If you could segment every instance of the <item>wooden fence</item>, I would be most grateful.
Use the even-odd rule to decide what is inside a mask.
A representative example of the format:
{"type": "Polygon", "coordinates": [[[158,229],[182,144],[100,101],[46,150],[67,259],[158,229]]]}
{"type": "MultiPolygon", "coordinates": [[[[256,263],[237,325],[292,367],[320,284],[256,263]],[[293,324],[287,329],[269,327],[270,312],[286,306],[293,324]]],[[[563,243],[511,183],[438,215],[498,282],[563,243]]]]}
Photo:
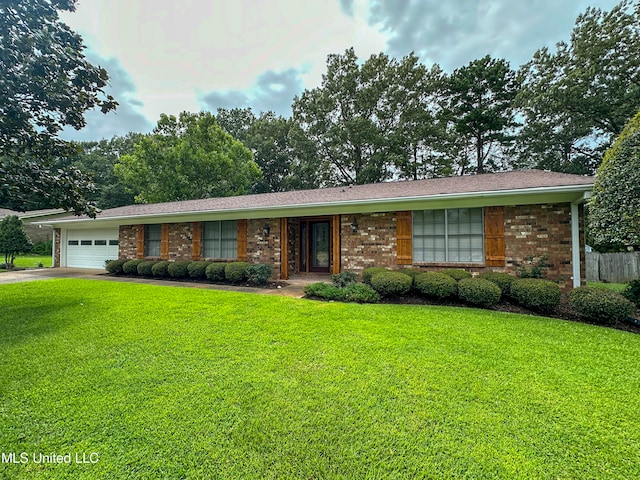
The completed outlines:
{"type": "Polygon", "coordinates": [[[586,259],[587,281],[601,281],[613,283],[625,283],[640,277],[640,252],[600,253],[594,252],[586,253],[586,259]]]}

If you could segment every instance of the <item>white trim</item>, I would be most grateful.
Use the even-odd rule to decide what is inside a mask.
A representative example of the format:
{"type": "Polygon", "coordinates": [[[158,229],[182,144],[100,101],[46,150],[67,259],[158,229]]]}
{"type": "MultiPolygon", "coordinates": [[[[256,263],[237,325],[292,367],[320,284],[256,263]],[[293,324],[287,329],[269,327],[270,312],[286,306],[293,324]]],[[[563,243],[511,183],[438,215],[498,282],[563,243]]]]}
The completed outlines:
{"type": "Polygon", "coordinates": [[[591,196],[591,192],[585,192],[581,198],[571,203],[571,233],[572,269],[573,287],[577,288],[581,286],[581,271],[580,256],[581,252],[580,237],[580,227],[579,204],[586,202],[591,196]]]}

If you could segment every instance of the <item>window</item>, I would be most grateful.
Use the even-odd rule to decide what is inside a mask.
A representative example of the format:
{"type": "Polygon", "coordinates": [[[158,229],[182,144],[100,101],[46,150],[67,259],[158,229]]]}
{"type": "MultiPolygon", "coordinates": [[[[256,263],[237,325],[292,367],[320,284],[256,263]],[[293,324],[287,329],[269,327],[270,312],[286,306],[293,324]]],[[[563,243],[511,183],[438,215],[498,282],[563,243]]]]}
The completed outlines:
{"type": "Polygon", "coordinates": [[[69,240],[68,243],[69,246],[75,246],[79,245],[79,241],[77,240],[69,240]]]}
{"type": "Polygon", "coordinates": [[[458,209],[413,211],[413,261],[429,263],[484,263],[484,241],[483,208],[461,208],[458,209]]]}
{"type": "Polygon", "coordinates": [[[146,225],[144,233],[145,233],[145,248],[144,255],[147,257],[160,257],[161,253],[161,224],[153,224],[151,225],[146,225]]]}
{"type": "Polygon", "coordinates": [[[105,246],[107,245],[107,241],[105,240],[95,240],[94,243],[95,246],[105,246]]]}
{"type": "Polygon", "coordinates": [[[202,254],[203,258],[229,259],[233,259],[237,258],[237,221],[217,221],[213,222],[203,222],[202,247],[202,254]]]}
{"type": "Polygon", "coordinates": [[[111,240],[109,240],[109,245],[112,246],[118,246],[119,242],[119,240],[115,239],[115,240],[113,239],[111,240]]]}
{"type": "Polygon", "coordinates": [[[92,241],[90,240],[81,240],[80,243],[81,246],[90,246],[92,245],[92,241]]]}

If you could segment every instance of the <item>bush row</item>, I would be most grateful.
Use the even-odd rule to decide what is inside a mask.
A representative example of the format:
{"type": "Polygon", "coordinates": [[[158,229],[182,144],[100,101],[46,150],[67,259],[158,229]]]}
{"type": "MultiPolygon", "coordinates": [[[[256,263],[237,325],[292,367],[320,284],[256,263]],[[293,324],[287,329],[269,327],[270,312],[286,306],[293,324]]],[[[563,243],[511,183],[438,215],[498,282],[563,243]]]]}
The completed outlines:
{"type": "Polygon", "coordinates": [[[187,261],[151,261],[140,259],[131,260],[125,259],[106,261],[106,270],[110,273],[116,274],[135,275],[146,277],[201,280],[206,279],[216,282],[240,283],[245,282],[255,285],[263,285],[267,283],[272,274],[272,265],[260,264],[251,264],[244,262],[231,262],[187,261]]]}

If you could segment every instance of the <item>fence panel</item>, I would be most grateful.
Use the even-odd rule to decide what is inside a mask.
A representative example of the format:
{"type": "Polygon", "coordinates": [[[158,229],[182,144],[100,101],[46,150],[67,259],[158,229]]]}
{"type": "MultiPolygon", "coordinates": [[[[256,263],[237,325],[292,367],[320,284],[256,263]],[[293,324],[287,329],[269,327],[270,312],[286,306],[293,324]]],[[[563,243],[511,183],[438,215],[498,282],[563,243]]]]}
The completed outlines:
{"type": "Polygon", "coordinates": [[[634,252],[605,253],[603,254],[592,252],[587,254],[586,258],[587,276],[588,281],[602,281],[614,283],[625,283],[640,277],[640,252],[634,252]]]}

